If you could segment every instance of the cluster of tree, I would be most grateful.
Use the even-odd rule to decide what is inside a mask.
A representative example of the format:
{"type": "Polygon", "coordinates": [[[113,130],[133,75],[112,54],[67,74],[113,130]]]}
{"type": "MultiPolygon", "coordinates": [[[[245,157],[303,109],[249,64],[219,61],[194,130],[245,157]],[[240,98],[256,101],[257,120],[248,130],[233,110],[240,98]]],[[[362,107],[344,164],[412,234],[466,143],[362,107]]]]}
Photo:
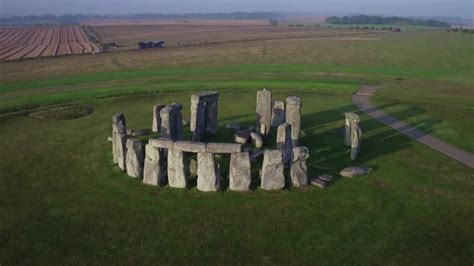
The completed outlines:
{"type": "Polygon", "coordinates": [[[195,13],[173,14],[139,14],[133,15],[133,18],[140,19],[235,19],[239,20],[250,19],[262,19],[266,20],[282,18],[284,14],[269,12],[231,12],[229,13],[195,13]]]}
{"type": "Polygon", "coordinates": [[[329,24],[387,24],[410,25],[431,26],[438,27],[449,27],[449,24],[441,21],[433,20],[427,20],[415,19],[399,17],[388,17],[376,16],[359,15],[355,16],[350,16],[338,17],[334,16],[326,18],[325,22],[329,24]]]}
{"type": "Polygon", "coordinates": [[[459,33],[471,34],[474,34],[474,29],[467,29],[460,27],[462,28],[453,28],[445,30],[448,32],[459,33]]]}
{"type": "Polygon", "coordinates": [[[378,30],[385,31],[393,31],[394,28],[390,26],[385,27],[378,27],[370,26],[372,27],[366,26],[360,26],[356,25],[358,26],[350,26],[349,29],[358,30],[373,30],[380,31],[378,30]]]}

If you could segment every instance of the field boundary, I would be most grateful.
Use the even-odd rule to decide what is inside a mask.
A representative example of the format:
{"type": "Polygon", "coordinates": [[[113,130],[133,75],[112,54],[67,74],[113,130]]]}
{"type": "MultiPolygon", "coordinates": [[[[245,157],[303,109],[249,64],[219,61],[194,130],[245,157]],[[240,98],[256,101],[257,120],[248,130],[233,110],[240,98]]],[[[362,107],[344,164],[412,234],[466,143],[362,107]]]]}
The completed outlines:
{"type": "Polygon", "coordinates": [[[379,87],[369,86],[362,86],[357,93],[353,94],[352,101],[360,110],[366,113],[371,117],[380,122],[394,129],[410,138],[419,142],[469,167],[474,169],[474,155],[446,143],[437,138],[425,133],[394,117],[387,114],[376,106],[372,101],[371,98],[375,93],[379,87]]]}

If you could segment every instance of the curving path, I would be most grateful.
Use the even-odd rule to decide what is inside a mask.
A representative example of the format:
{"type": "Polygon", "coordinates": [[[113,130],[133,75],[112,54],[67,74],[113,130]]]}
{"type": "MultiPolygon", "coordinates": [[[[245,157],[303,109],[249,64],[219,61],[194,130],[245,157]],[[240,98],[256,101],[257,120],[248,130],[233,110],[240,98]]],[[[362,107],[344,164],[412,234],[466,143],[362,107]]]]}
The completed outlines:
{"type": "Polygon", "coordinates": [[[357,93],[353,94],[352,101],[359,109],[380,122],[385,124],[411,138],[429,147],[450,157],[455,160],[464,164],[474,169],[474,155],[459,149],[442,141],[441,140],[430,135],[426,134],[404,122],[400,121],[396,118],[387,114],[383,111],[377,108],[370,98],[377,91],[378,87],[368,86],[362,86],[357,93]]]}

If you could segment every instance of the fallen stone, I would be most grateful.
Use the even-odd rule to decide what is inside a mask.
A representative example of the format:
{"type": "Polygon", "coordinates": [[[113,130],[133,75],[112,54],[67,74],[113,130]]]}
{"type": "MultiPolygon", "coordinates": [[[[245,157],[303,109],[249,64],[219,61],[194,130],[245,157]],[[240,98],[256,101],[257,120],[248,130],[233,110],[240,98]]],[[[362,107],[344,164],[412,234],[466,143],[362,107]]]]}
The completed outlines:
{"type": "Polygon", "coordinates": [[[372,170],[372,168],[365,166],[356,166],[354,167],[348,167],[341,170],[339,174],[344,177],[354,177],[364,175],[370,173],[372,170]]]}
{"type": "Polygon", "coordinates": [[[305,186],[308,184],[307,171],[307,166],[306,161],[309,157],[309,149],[306,147],[299,146],[301,147],[297,147],[293,148],[293,156],[291,168],[290,172],[292,185],[296,187],[305,186]]]}
{"type": "Polygon", "coordinates": [[[282,153],[277,150],[266,150],[264,153],[264,158],[262,167],[261,172],[261,188],[265,190],[277,190],[282,189],[285,185],[284,170],[282,153]]]}
{"type": "Polygon", "coordinates": [[[310,183],[311,185],[316,186],[320,188],[325,188],[327,186],[326,182],[318,178],[311,178],[310,183]]]}
{"type": "Polygon", "coordinates": [[[230,190],[235,191],[248,191],[250,186],[251,180],[251,167],[249,153],[247,152],[243,152],[241,153],[234,153],[231,155],[229,173],[229,186],[230,190]]]}
{"type": "Polygon", "coordinates": [[[247,130],[239,130],[241,131],[237,131],[234,135],[234,138],[235,142],[241,144],[245,144],[249,142],[250,134],[251,133],[247,130]]]}
{"type": "Polygon", "coordinates": [[[107,141],[112,142],[113,141],[113,137],[109,136],[107,137],[107,141]]]}
{"type": "Polygon", "coordinates": [[[143,178],[144,158],[145,153],[144,150],[143,145],[140,140],[136,139],[127,139],[127,145],[126,143],[127,148],[126,157],[126,166],[127,174],[132,177],[137,178],[143,178]]]}
{"type": "Polygon", "coordinates": [[[228,124],[226,125],[226,129],[232,130],[235,131],[241,130],[239,129],[241,128],[240,125],[236,124],[228,124]]]}
{"type": "Polygon", "coordinates": [[[252,143],[255,147],[256,148],[262,148],[263,146],[263,140],[260,134],[256,132],[250,132],[250,136],[252,141],[252,143]]]}
{"type": "Polygon", "coordinates": [[[324,174],[322,175],[321,175],[317,177],[318,179],[323,181],[327,183],[328,184],[332,182],[333,182],[334,178],[332,175],[324,174]]]}

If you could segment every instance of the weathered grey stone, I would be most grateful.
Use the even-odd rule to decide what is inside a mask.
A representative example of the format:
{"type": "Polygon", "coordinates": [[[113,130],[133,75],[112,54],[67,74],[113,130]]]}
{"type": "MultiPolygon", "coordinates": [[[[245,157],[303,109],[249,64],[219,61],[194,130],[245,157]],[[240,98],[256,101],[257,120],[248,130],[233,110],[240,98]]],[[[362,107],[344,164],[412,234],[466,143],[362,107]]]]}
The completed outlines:
{"type": "Polygon", "coordinates": [[[306,161],[309,157],[309,149],[306,147],[301,146],[293,148],[293,157],[290,174],[291,172],[291,179],[292,185],[296,187],[303,186],[307,185],[308,181],[307,174],[307,166],[306,161]]]}
{"type": "Polygon", "coordinates": [[[234,138],[235,142],[241,144],[245,144],[249,142],[250,134],[251,133],[247,130],[239,130],[241,131],[237,131],[234,135],[234,138]]]}
{"type": "Polygon", "coordinates": [[[197,157],[198,167],[197,189],[200,191],[209,192],[217,192],[220,188],[220,173],[219,168],[215,161],[214,154],[212,153],[205,152],[201,153],[198,153],[197,157]]]}
{"type": "Polygon", "coordinates": [[[257,148],[262,148],[263,146],[263,140],[260,134],[256,132],[250,132],[250,136],[252,141],[252,144],[257,148]]]}
{"type": "Polygon", "coordinates": [[[344,177],[354,177],[367,174],[371,172],[372,170],[372,168],[365,166],[359,166],[357,167],[348,167],[341,170],[339,174],[344,177]]]}
{"type": "Polygon", "coordinates": [[[261,188],[265,190],[277,190],[282,189],[285,185],[284,170],[282,154],[279,150],[266,150],[264,153],[264,158],[262,167],[261,172],[261,188]]]}
{"type": "Polygon", "coordinates": [[[229,186],[230,190],[235,191],[248,191],[250,186],[251,180],[251,170],[250,157],[248,152],[240,152],[238,153],[232,153],[231,155],[229,171],[229,186]]]}
{"type": "Polygon", "coordinates": [[[127,134],[133,137],[137,137],[150,135],[151,134],[151,130],[149,129],[141,129],[137,130],[131,129],[130,130],[127,134]]]}
{"type": "Polygon", "coordinates": [[[274,101],[273,104],[272,111],[272,115],[271,126],[273,127],[277,127],[282,124],[285,123],[286,119],[285,118],[285,105],[283,101],[274,101]]]}
{"type": "Polygon", "coordinates": [[[144,150],[143,145],[140,140],[136,139],[127,139],[126,166],[127,174],[132,177],[137,178],[143,178],[144,158],[145,153],[144,150]]]}
{"type": "Polygon", "coordinates": [[[256,127],[259,133],[264,137],[270,134],[271,127],[272,109],[272,98],[271,91],[265,89],[263,90],[257,91],[256,110],[257,118],[256,123],[256,127]]]}
{"type": "Polygon", "coordinates": [[[182,109],[182,105],[177,103],[173,103],[173,104],[166,106],[160,110],[161,124],[161,130],[160,130],[162,138],[168,138],[174,140],[181,140],[183,135],[182,122],[182,115],[181,113],[182,109]]]}
{"type": "Polygon", "coordinates": [[[154,105],[153,108],[153,113],[152,128],[152,132],[160,132],[161,128],[161,120],[160,111],[166,106],[164,105],[154,105]]]}
{"type": "Polygon", "coordinates": [[[324,181],[320,179],[316,178],[311,178],[310,183],[311,185],[316,186],[320,188],[325,188],[327,185],[328,184],[324,181]]]}
{"type": "Polygon", "coordinates": [[[112,120],[113,121],[112,126],[112,144],[113,162],[118,164],[119,168],[126,171],[126,142],[127,138],[126,129],[126,121],[124,116],[121,112],[113,115],[112,120]]]}
{"type": "Polygon", "coordinates": [[[185,165],[184,154],[182,151],[176,149],[170,148],[172,149],[168,149],[168,183],[170,187],[177,188],[186,188],[187,184],[187,173],[185,165]]]}
{"type": "Polygon", "coordinates": [[[212,135],[213,135],[217,134],[218,128],[218,103],[219,102],[215,101],[214,102],[210,102],[206,103],[206,132],[212,135]]]}
{"type": "Polygon", "coordinates": [[[284,123],[277,127],[277,149],[282,152],[284,164],[286,168],[290,167],[293,153],[293,145],[291,137],[291,125],[287,123],[284,123]]]}
{"type": "Polygon", "coordinates": [[[192,139],[195,141],[199,141],[206,137],[207,133],[213,135],[217,133],[218,127],[218,99],[219,95],[218,92],[202,92],[202,93],[191,95],[191,131],[193,135],[192,139]]]}
{"type": "Polygon", "coordinates": [[[159,148],[168,149],[173,147],[174,141],[173,141],[169,139],[163,138],[160,138],[156,139],[149,139],[149,143],[153,146],[157,148],[159,148]]]}
{"type": "Polygon", "coordinates": [[[334,176],[326,174],[324,174],[317,177],[317,178],[327,183],[328,184],[334,181],[334,176]]]}
{"type": "Polygon", "coordinates": [[[176,141],[174,144],[173,148],[184,152],[199,153],[206,152],[206,143],[201,142],[183,141],[176,141]]]}
{"type": "Polygon", "coordinates": [[[227,129],[231,130],[236,131],[240,130],[241,126],[237,124],[228,124],[226,125],[226,129],[227,129]]]}
{"type": "Polygon", "coordinates": [[[358,124],[359,123],[352,122],[351,125],[351,160],[354,161],[356,160],[359,154],[360,150],[361,143],[362,139],[362,132],[358,124]]]}
{"type": "Polygon", "coordinates": [[[113,137],[112,136],[108,136],[107,139],[108,142],[113,142],[113,137]]]}
{"type": "Polygon", "coordinates": [[[293,96],[291,97],[287,97],[286,102],[286,123],[290,124],[291,126],[291,136],[292,142],[294,147],[297,146],[300,134],[301,126],[301,106],[302,108],[301,99],[298,97],[293,96]]]}
{"type": "Polygon", "coordinates": [[[345,145],[347,146],[351,146],[351,124],[356,123],[358,124],[360,121],[360,119],[358,115],[352,112],[346,112],[345,115],[345,145]]]}
{"type": "Polygon", "coordinates": [[[197,171],[198,167],[197,169],[197,160],[195,159],[191,159],[190,162],[189,167],[189,171],[190,175],[188,175],[192,178],[193,177],[197,177],[198,172],[197,171]]]}
{"type": "Polygon", "coordinates": [[[159,186],[164,183],[165,175],[163,167],[165,165],[161,161],[160,150],[152,145],[148,143],[145,147],[145,159],[144,166],[143,183],[148,185],[159,186]]]}
{"type": "Polygon", "coordinates": [[[207,152],[214,153],[236,153],[241,152],[242,148],[243,147],[239,144],[229,143],[208,143],[207,146],[207,152]]]}

